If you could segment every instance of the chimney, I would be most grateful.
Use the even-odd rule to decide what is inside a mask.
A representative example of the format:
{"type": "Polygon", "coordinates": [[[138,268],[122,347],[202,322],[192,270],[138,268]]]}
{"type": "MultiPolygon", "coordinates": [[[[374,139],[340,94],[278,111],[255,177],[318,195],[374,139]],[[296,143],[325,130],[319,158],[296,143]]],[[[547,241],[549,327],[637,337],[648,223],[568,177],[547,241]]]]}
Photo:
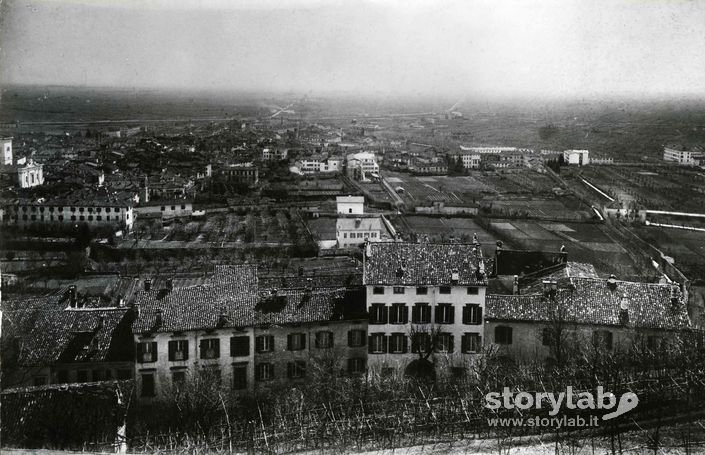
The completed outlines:
{"type": "Polygon", "coordinates": [[[617,280],[615,275],[613,274],[611,274],[608,279],[607,281],[608,287],[612,290],[616,289],[617,285],[617,280]]]}
{"type": "Polygon", "coordinates": [[[145,279],[144,284],[144,290],[148,292],[151,290],[152,280],[148,278],[149,279],[145,279]]]}
{"type": "Polygon", "coordinates": [[[620,310],[619,317],[621,325],[627,325],[629,321],[629,310],[630,302],[626,295],[623,294],[620,304],[620,310]]]}
{"type": "Polygon", "coordinates": [[[513,295],[519,295],[519,280],[518,275],[514,275],[513,280],[513,286],[512,291],[513,295]]]}
{"type": "Polygon", "coordinates": [[[76,285],[70,285],[69,287],[69,291],[70,307],[73,308],[77,308],[77,290],[76,285]]]}
{"type": "Polygon", "coordinates": [[[226,325],[228,321],[227,315],[226,311],[224,307],[221,307],[220,310],[218,321],[218,327],[222,327],[226,325]]]}
{"type": "Polygon", "coordinates": [[[157,308],[155,311],[155,327],[158,327],[162,325],[163,321],[163,313],[161,308],[157,308]]]}
{"type": "Polygon", "coordinates": [[[451,275],[451,283],[455,285],[457,285],[459,281],[459,273],[458,269],[453,269],[451,275]]]}
{"type": "Polygon", "coordinates": [[[676,286],[672,286],[671,289],[671,297],[670,297],[672,305],[675,307],[679,305],[680,301],[677,290],[676,286]]]}

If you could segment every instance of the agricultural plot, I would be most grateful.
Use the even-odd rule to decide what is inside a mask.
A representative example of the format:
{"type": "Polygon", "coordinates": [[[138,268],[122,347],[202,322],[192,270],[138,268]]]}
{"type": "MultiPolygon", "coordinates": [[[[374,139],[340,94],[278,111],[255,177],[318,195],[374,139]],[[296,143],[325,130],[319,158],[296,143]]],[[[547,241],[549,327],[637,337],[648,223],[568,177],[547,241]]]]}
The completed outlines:
{"type": "Polygon", "coordinates": [[[643,226],[635,229],[640,237],[660,250],[666,255],[671,257],[675,260],[675,264],[685,275],[694,280],[705,280],[705,233],[692,231],[651,226],[643,226]]]}
{"type": "Polygon", "coordinates": [[[702,171],[681,166],[638,167],[628,166],[592,166],[582,169],[582,176],[591,183],[612,197],[624,203],[635,201],[647,209],[693,212],[702,212],[705,205],[705,175],[702,171]]]}
{"type": "Polygon", "coordinates": [[[465,218],[448,218],[417,216],[405,216],[403,223],[399,219],[393,220],[396,229],[403,233],[408,233],[409,230],[418,237],[423,238],[427,236],[430,241],[449,241],[451,238],[458,239],[464,242],[471,242],[474,234],[477,234],[478,241],[482,244],[484,254],[493,254],[495,248],[496,236],[479,225],[473,219],[465,218]]]}
{"type": "Polygon", "coordinates": [[[307,220],[307,224],[309,229],[313,235],[315,237],[319,240],[336,240],[336,219],[327,217],[318,218],[307,220]]]}
{"type": "Polygon", "coordinates": [[[163,226],[160,220],[148,219],[138,219],[134,230],[136,238],[153,242],[162,242],[166,244],[179,243],[189,243],[198,244],[202,243],[221,244],[229,242],[242,242],[246,243],[257,242],[290,242],[290,230],[303,227],[297,217],[293,216],[287,211],[272,211],[266,208],[259,211],[251,211],[244,214],[230,213],[215,213],[202,220],[175,219],[169,225],[163,226]]]}

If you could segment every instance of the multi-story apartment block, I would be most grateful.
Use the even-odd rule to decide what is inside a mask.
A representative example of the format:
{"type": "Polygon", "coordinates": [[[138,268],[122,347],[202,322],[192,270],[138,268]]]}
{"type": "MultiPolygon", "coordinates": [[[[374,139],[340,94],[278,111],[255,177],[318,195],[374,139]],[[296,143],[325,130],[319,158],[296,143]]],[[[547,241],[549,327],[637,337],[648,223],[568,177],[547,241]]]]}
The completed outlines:
{"type": "Polygon", "coordinates": [[[389,368],[404,369],[409,372],[428,369],[430,364],[437,368],[463,368],[481,350],[484,331],[484,314],[487,279],[484,260],[478,244],[444,244],[383,242],[367,244],[364,256],[364,284],[366,288],[369,319],[368,366],[382,370],[389,368]]]}
{"type": "Polygon", "coordinates": [[[12,137],[5,138],[0,138],[0,147],[2,150],[2,160],[0,164],[5,165],[12,165],[13,163],[12,137]]]}
{"type": "Polygon", "coordinates": [[[350,154],[346,156],[347,175],[350,177],[358,180],[367,181],[372,177],[372,174],[379,174],[379,166],[375,155],[371,152],[360,152],[358,153],[350,154]]]}

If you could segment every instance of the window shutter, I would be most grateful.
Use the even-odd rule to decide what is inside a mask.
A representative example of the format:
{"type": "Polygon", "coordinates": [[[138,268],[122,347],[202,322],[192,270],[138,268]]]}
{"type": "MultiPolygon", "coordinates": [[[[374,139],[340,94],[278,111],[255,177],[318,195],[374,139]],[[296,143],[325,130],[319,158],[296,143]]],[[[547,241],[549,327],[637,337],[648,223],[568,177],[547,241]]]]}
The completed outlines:
{"type": "Polygon", "coordinates": [[[437,305],[435,308],[435,323],[441,323],[442,321],[442,317],[441,319],[442,311],[441,313],[442,307],[443,306],[437,305]]]}
{"type": "Polygon", "coordinates": [[[388,349],[390,336],[383,336],[383,353],[388,353],[388,349]]]}
{"type": "Polygon", "coordinates": [[[328,347],[332,348],[333,346],[334,348],[335,341],[334,337],[334,333],[332,332],[327,332],[328,334],[330,343],[328,347]]]}
{"type": "Polygon", "coordinates": [[[372,335],[369,335],[368,338],[368,353],[373,353],[373,344],[372,335]]]}
{"type": "Polygon", "coordinates": [[[204,357],[205,351],[205,345],[204,340],[200,340],[199,345],[199,357],[202,358],[204,357]]]}
{"type": "Polygon", "coordinates": [[[292,349],[292,334],[288,334],[287,337],[287,350],[291,351],[292,349]]]}
{"type": "Polygon", "coordinates": [[[408,351],[408,337],[404,335],[402,338],[402,351],[403,353],[407,353],[408,351]]]}
{"type": "Polygon", "coordinates": [[[455,307],[452,305],[448,305],[447,307],[446,305],[446,310],[449,314],[449,318],[448,319],[451,324],[455,323],[454,322],[455,314],[455,307]]]}
{"type": "Polygon", "coordinates": [[[263,338],[262,336],[258,336],[256,339],[256,351],[258,352],[262,352],[263,348],[263,338]]]}
{"type": "Polygon", "coordinates": [[[220,357],[220,339],[215,339],[214,341],[213,339],[214,345],[214,347],[215,357],[218,358],[220,357]]]}
{"type": "Polygon", "coordinates": [[[417,323],[420,319],[420,306],[418,305],[414,305],[412,308],[412,322],[417,323]]]}
{"type": "Polygon", "coordinates": [[[508,344],[512,344],[512,333],[513,331],[511,327],[509,327],[508,326],[507,331],[508,344]]]}
{"type": "Polygon", "coordinates": [[[480,336],[478,336],[477,339],[476,351],[479,352],[482,350],[482,337],[480,336]]]}
{"type": "Polygon", "coordinates": [[[402,318],[401,323],[405,324],[408,323],[408,308],[405,304],[402,308],[402,318]]]}
{"type": "Polygon", "coordinates": [[[269,342],[270,350],[272,353],[275,349],[274,342],[274,337],[273,335],[269,335],[269,342]]]}
{"type": "Polygon", "coordinates": [[[143,344],[138,342],[137,344],[136,342],[137,361],[140,362],[144,361],[143,360],[143,344]]]}
{"type": "Polygon", "coordinates": [[[173,361],[175,359],[175,355],[177,342],[175,341],[169,341],[168,344],[168,357],[169,361],[173,361]]]}
{"type": "Polygon", "coordinates": [[[468,345],[469,341],[469,337],[467,334],[463,334],[461,338],[461,352],[463,353],[467,353],[469,350],[468,345]]]}
{"type": "Polygon", "coordinates": [[[454,352],[454,337],[453,335],[449,335],[448,352],[450,353],[454,352]]]}
{"type": "Polygon", "coordinates": [[[301,343],[301,348],[304,349],[306,348],[306,335],[304,334],[299,334],[298,336],[300,337],[301,343]]]}
{"type": "Polygon", "coordinates": [[[389,310],[387,306],[386,305],[382,307],[382,322],[383,324],[387,324],[388,322],[388,312],[389,310]]]}
{"type": "Polygon", "coordinates": [[[365,346],[367,337],[366,334],[367,334],[366,331],[362,330],[360,330],[361,340],[361,346],[365,346]]]}
{"type": "Polygon", "coordinates": [[[353,333],[352,331],[348,331],[348,347],[352,347],[353,345],[353,333]]]}
{"type": "Polygon", "coordinates": [[[483,322],[483,309],[482,307],[478,305],[477,310],[478,317],[476,322],[474,323],[477,325],[481,325],[483,322]]]}
{"type": "Polygon", "coordinates": [[[469,305],[465,305],[462,310],[462,323],[465,324],[470,324],[469,316],[470,314],[470,307],[469,305]]]}
{"type": "Polygon", "coordinates": [[[157,342],[151,342],[151,356],[153,361],[156,361],[157,359],[157,342]]]}
{"type": "Polygon", "coordinates": [[[273,364],[267,364],[267,367],[269,371],[269,377],[270,379],[274,379],[275,372],[273,364]]]}

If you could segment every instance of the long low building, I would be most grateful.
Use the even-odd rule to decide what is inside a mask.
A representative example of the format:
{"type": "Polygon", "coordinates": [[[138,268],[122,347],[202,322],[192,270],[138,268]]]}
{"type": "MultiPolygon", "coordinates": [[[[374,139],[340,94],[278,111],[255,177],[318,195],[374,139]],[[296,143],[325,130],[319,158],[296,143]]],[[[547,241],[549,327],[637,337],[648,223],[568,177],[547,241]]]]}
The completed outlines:
{"type": "Polygon", "coordinates": [[[131,231],[134,223],[134,199],[130,193],[117,194],[111,193],[104,189],[97,190],[83,190],[59,197],[46,200],[42,198],[30,200],[26,199],[19,199],[5,206],[4,225],[16,225],[22,227],[36,224],[61,226],[66,225],[86,224],[91,227],[111,227],[131,231]]]}

